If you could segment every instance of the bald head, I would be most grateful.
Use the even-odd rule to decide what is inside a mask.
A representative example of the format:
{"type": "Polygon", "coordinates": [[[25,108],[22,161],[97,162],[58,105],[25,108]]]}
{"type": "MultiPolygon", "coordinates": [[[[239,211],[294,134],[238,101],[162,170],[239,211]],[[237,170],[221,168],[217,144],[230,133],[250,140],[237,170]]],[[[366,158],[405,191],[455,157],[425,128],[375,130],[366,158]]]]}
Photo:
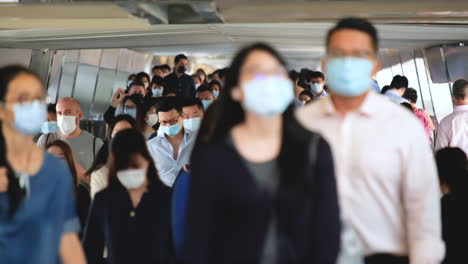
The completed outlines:
{"type": "Polygon", "coordinates": [[[80,104],[76,99],[69,97],[65,97],[67,98],[63,98],[56,104],[57,117],[62,116],[75,116],[78,122],[82,119],[82,113],[80,104]]]}

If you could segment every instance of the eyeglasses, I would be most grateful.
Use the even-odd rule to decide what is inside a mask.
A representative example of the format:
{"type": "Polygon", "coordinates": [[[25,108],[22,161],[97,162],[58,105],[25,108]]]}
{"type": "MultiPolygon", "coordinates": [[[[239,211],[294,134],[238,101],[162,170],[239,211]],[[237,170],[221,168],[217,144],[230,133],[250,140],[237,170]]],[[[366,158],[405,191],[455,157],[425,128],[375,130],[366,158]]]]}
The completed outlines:
{"type": "Polygon", "coordinates": [[[164,126],[171,126],[176,124],[177,123],[178,123],[180,116],[181,115],[177,116],[177,118],[167,121],[160,121],[160,124],[164,126]]]}

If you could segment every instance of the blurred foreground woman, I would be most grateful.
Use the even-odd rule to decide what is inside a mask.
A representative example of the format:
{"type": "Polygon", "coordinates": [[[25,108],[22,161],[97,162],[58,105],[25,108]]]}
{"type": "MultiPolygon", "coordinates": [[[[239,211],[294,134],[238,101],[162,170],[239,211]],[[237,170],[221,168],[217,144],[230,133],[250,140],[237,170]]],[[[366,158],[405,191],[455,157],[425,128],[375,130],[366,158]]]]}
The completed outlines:
{"type": "Polygon", "coordinates": [[[255,44],[242,49],[233,60],[226,79],[225,89],[215,107],[215,117],[207,117],[201,128],[199,141],[192,154],[192,183],[189,196],[183,263],[224,264],[263,263],[335,263],[339,249],[340,221],[332,157],[328,144],[318,135],[301,129],[291,114],[294,95],[292,82],[288,78],[284,61],[275,50],[265,44],[255,44]]]}
{"type": "Polygon", "coordinates": [[[75,206],[73,178],[64,162],[39,149],[33,141],[33,136],[40,132],[42,124],[46,119],[47,107],[44,101],[44,92],[38,76],[29,70],[20,66],[8,66],[0,69],[0,263],[30,263],[41,264],[62,263],[85,263],[84,255],[79,242],[77,234],[80,228],[75,206]]]}

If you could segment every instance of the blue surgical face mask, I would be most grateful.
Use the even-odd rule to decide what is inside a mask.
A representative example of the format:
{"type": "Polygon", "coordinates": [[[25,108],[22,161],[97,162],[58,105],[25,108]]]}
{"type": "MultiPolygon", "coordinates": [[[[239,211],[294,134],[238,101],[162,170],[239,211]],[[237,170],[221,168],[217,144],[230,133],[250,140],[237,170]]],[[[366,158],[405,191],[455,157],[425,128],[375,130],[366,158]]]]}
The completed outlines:
{"type": "Polygon", "coordinates": [[[213,94],[215,98],[218,98],[219,96],[219,90],[213,90],[213,94]]]}
{"type": "Polygon", "coordinates": [[[323,89],[323,85],[319,83],[315,83],[311,84],[311,91],[317,94],[321,92],[323,89]]]}
{"type": "Polygon", "coordinates": [[[181,73],[182,74],[186,72],[187,70],[188,69],[184,66],[179,66],[177,69],[178,73],[181,73]]]}
{"type": "Polygon", "coordinates": [[[41,129],[42,133],[47,134],[55,132],[58,128],[57,122],[44,122],[41,129]]]}
{"type": "Polygon", "coordinates": [[[246,82],[241,85],[244,97],[243,107],[247,110],[261,116],[268,117],[282,114],[293,101],[294,97],[293,85],[291,81],[283,77],[271,75],[270,76],[264,75],[257,75],[253,80],[246,82]]]}
{"type": "Polygon", "coordinates": [[[42,124],[46,120],[47,116],[47,106],[45,103],[38,100],[34,100],[36,101],[24,103],[20,103],[13,105],[13,109],[15,117],[14,128],[15,126],[16,130],[26,135],[33,136],[41,132],[42,124]]]}
{"type": "Polygon", "coordinates": [[[373,67],[373,63],[366,59],[347,57],[342,58],[328,59],[326,68],[327,70],[327,83],[331,90],[339,95],[351,97],[360,95],[364,93],[372,87],[373,83],[371,76],[373,67]]]}
{"type": "Polygon", "coordinates": [[[131,87],[130,86],[133,81],[132,80],[128,80],[127,85],[127,87],[131,87]]]}
{"type": "Polygon", "coordinates": [[[161,96],[163,93],[163,89],[152,89],[152,94],[155,96],[161,96]]]}
{"type": "Polygon", "coordinates": [[[179,123],[174,124],[176,125],[168,126],[160,126],[161,131],[164,133],[169,136],[173,136],[177,135],[180,131],[181,129],[181,125],[180,127],[179,123]]]}
{"type": "Polygon", "coordinates": [[[201,118],[194,118],[190,119],[184,119],[184,128],[185,128],[191,131],[198,131],[199,127],[200,128],[202,120],[201,118]]]}
{"type": "Polygon", "coordinates": [[[213,102],[210,100],[201,100],[205,111],[206,111],[211,104],[213,102]]]}
{"type": "Polygon", "coordinates": [[[124,110],[124,114],[128,115],[134,118],[135,119],[136,119],[136,115],[137,115],[136,109],[129,109],[125,108],[124,110]]]}

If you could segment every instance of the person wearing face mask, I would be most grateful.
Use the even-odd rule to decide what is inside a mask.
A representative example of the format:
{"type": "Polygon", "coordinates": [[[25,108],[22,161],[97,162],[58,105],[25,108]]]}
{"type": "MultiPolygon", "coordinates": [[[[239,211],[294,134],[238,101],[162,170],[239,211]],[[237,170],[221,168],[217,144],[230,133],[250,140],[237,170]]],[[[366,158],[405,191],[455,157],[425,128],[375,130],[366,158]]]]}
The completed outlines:
{"type": "Polygon", "coordinates": [[[182,108],[177,98],[166,98],[157,105],[157,112],[160,125],[159,129],[162,133],[159,134],[154,138],[148,141],[148,148],[153,158],[162,181],[166,185],[170,187],[172,186],[177,175],[182,168],[189,163],[189,159],[192,150],[195,137],[193,132],[183,127],[182,108]]]}
{"type": "MultiPolygon", "coordinates": [[[[56,109],[56,105],[54,104],[49,104],[47,107],[47,117],[46,121],[42,124],[41,130],[42,134],[49,134],[53,133],[57,134],[58,132],[57,119],[56,109]]],[[[36,136],[35,138],[36,143],[37,141],[41,135],[36,136]]]]}
{"type": "Polygon", "coordinates": [[[170,214],[171,190],[163,184],[159,178],[155,165],[146,146],[146,142],[141,133],[133,128],[118,132],[113,139],[109,161],[109,186],[102,191],[96,194],[92,204],[83,238],[83,245],[88,263],[102,263],[103,251],[106,247],[108,256],[105,263],[111,264],[126,263],[172,263],[173,256],[171,247],[170,214]]]}
{"type": "Polygon", "coordinates": [[[201,84],[202,86],[202,82],[201,79],[198,75],[194,74],[196,75],[192,75],[192,77],[194,81],[195,85],[195,89],[198,89],[198,86],[199,88],[201,84]]]}
{"type": "Polygon", "coordinates": [[[309,77],[310,79],[310,84],[311,90],[313,97],[312,99],[314,100],[327,96],[327,92],[324,90],[325,82],[325,77],[323,73],[319,71],[313,71],[315,72],[311,72],[309,77]]]}
{"type": "Polygon", "coordinates": [[[164,82],[165,80],[165,85],[164,96],[170,93],[174,93],[178,96],[183,97],[194,97],[196,89],[195,88],[195,84],[192,76],[186,74],[189,61],[187,57],[182,54],[180,54],[175,57],[174,65],[174,72],[165,77],[164,82]]]}
{"type": "Polygon", "coordinates": [[[158,117],[156,110],[156,106],[154,104],[150,104],[144,107],[147,109],[145,116],[145,127],[143,131],[144,138],[148,140],[152,138],[152,136],[156,136],[155,133],[157,131],[158,117]]]}
{"type": "Polygon", "coordinates": [[[123,114],[124,109],[123,106],[123,102],[125,98],[134,94],[139,94],[141,98],[145,97],[147,93],[145,86],[141,81],[136,80],[130,84],[128,90],[126,90],[119,88],[113,95],[111,99],[111,104],[105,112],[103,116],[104,121],[108,124],[112,123],[114,117],[118,115],[123,114]]]}
{"type": "Polygon", "coordinates": [[[150,87],[151,78],[150,77],[147,73],[143,72],[139,72],[136,77],[136,81],[143,83],[144,87],[144,88],[146,91],[145,95],[148,91],[148,90],[150,87]]]}
{"type": "Polygon", "coordinates": [[[195,75],[196,73],[197,77],[198,75],[201,81],[201,84],[204,84],[208,82],[207,80],[207,76],[205,71],[203,69],[199,68],[196,72],[195,75]]]}
{"type": "Polygon", "coordinates": [[[122,101],[123,110],[122,114],[128,115],[135,119],[137,125],[137,129],[141,132],[143,133],[145,130],[147,124],[145,120],[146,117],[145,112],[145,107],[142,96],[138,94],[134,94],[132,95],[127,97],[122,101]]]}
{"type": "MultiPolygon", "coordinates": [[[[80,104],[75,98],[67,97],[62,99],[57,103],[56,107],[59,131],[57,135],[53,134],[47,135],[42,135],[36,144],[44,150],[47,144],[58,139],[66,142],[72,149],[78,163],[77,167],[83,172],[87,170],[91,165],[96,155],[103,143],[101,139],[96,137],[88,132],[81,129],[79,125],[83,115],[80,104]]],[[[81,177],[82,173],[78,176],[81,177]]]]}
{"type": "Polygon", "coordinates": [[[79,220],[76,213],[75,200],[73,196],[73,178],[64,162],[41,150],[33,141],[33,136],[40,132],[42,124],[46,119],[47,113],[47,107],[44,101],[44,90],[37,74],[22,66],[6,66],[0,69],[0,246],[0,263],[34,263],[39,264],[62,263],[86,263],[77,233],[80,229],[79,220]]]}
{"type": "Polygon", "coordinates": [[[222,87],[220,82],[215,80],[209,83],[210,90],[211,89],[214,96],[214,100],[217,100],[219,98],[221,91],[222,87]]]}
{"type": "Polygon", "coordinates": [[[410,102],[406,99],[402,97],[408,87],[408,79],[404,76],[396,75],[392,80],[390,87],[385,93],[385,97],[386,96],[391,100],[399,104],[404,103],[408,103],[410,102]]]}
{"type": "Polygon", "coordinates": [[[163,72],[163,76],[162,77],[164,78],[170,74],[171,72],[171,67],[167,64],[163,64],[165,65],[161,65],[161,68],[163,72]]]}
{"type": "Polygon", "coordinates": [[[183,124],[184,128],[185,128],[193,132],[197,132],[199,129],[204,116],[204,108],[203,104],[199,99],[193,98],[187,98],[183,100],[182,108],[182,112],[183,124]]]}
{"type": "Polygon", "coordinates": [[[163,96],[164,86],[164,80],[162,77],[156,76],[154,77],[153,78],[151,84],[151,93],[148,93],[148,95],[151,94],[151,98],[158,98],[163,96]]]}
{"type": "Polygon", "coordinates": [[[127,89],[130,88],[131,83],[134,81],[135,81],[136,77],[136,74],[133,74],[129,75],[127,82],[127,89]]]}
{"type": "Polygon", "coordinates": [[[307,104],[310,101],[312,101],[313,95],[311,91],[306,90],[302,92],[301,92],[299,96],[299,100],[301,101],[303,105],[307,104]]]}
{"type": "Polygon", "coordinates": [[[444,255],[444,245],[441,239],[441,231],[440,194],[436,166],[423,128],[413,114],[374,91],[372,77],[380,68],[377,31],[373,25],[365,19],[355,18],[346,18],[341,20],[328,32],[326,40],[326,58],[323,63],[330,95],[315,103],[297,110],[296,116],[304,127],[312,131],[318,131],[330,142],[336,162],[337,179],[343,218],[351,227],[361,248],[366,264],[380,263],[440,263],[444,255]]]}
{"type": "Polygon", "coordinates": [[[155,65],[152,69],[152,74],[153,78],[157,76],[159,77],[163,77],[164,74],[162,69],[160,65],[155,65]]]}
{"type": "Polygon", "coordinates": [[[107,187],[108,183],[108,176],[109,170],[107,164],[109,153],[110,143],[112,139],[119,132],[128,129],[136,129],[136,121],[131,117],[127,115],[118,115],[109,126],[107,132],[106,139],[103,145],[96,156],[90,169],[85,174],[91,177],[90,186],[90,191],[91,199],[94,199],[95,194],[100,191],[107,187]]]}
{"type": "Polygon", "coordinates": [[[232,263],[335,263],[339,249],[340,222],[332,157],[327,143],[317,134],[306,131],[293,122],[293,102],[294,98],[293,83],[289,80],[284,61],[276,51],[264,44],[254,44],[241,50],[233,59],[224,89],[225,95],[219,99],[216,117],[205,116],[214,126],[205,140],[199,137],[191,159],[191,183],[188,201],[185,244],[183,249],[184,261],[191,264],[232,263]]]}
{"type": "Polygon", "coordinates": [[[215,97],[212,90],[210,85],[204,85],[199,87],[196,94],[196,98],[200,100],[202,102],[205,112],[211,104],[212,104],[215,99],[215,97]]]}

